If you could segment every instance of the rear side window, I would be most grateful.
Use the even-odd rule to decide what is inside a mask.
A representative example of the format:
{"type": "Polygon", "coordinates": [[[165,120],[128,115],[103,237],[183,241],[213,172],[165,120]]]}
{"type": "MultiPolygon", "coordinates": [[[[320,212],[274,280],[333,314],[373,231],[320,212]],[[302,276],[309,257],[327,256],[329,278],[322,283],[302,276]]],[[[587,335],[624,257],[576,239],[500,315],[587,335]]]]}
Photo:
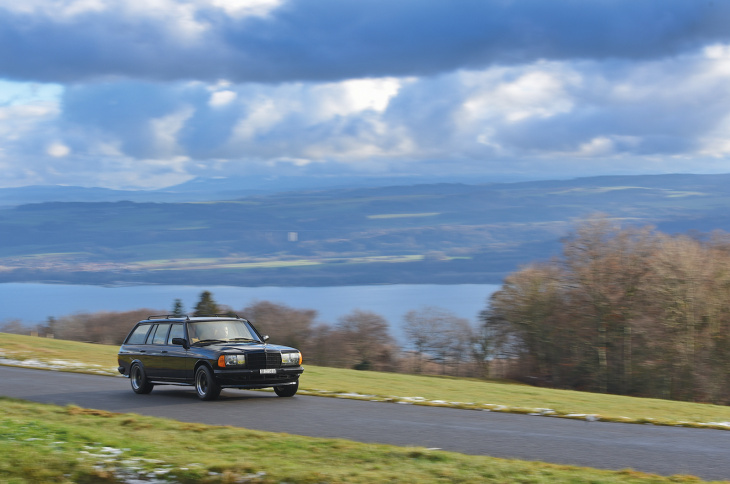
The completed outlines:
{"type": "Polygon", "coordinates": [[[159,324],[153,339],[152,340],[152,344],[165,344],[166,339],[167,337],[168,331],[171,325],[169,324],[159,324]]]}
{"type": "Polygon", "coordinates": [[[126,344],[144,344],[146,337],[151,325],[147,324],[143,324],[136,327],[127,339],[126,344]]]}
{"type": "Polygon", "coordinates": [[[184,338],[184,334],[183,325],[181,324],[173,324],[169,334],[168,340],[167,344],[172,344],[172,339],[175,338],[184,338]]]}

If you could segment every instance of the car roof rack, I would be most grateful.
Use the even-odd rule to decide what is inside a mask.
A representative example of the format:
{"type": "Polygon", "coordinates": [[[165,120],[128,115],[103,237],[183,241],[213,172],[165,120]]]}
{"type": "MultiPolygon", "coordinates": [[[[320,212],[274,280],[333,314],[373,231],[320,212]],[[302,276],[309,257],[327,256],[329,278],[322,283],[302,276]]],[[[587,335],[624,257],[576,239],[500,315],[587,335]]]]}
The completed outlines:
{"type": "MultiPolygon", "coordinates": [[[[188,315],[183,315],[166,314],[162,315],[152,315],[148,316],[147,320],[160,319],[184,319],[189,320],[192,318],[188,315]]],[[[222,314],[202,315],[198,317],[220,317],[242,319],[246,319],[240,317],[234,313],[226,313],[222,314]]]]}

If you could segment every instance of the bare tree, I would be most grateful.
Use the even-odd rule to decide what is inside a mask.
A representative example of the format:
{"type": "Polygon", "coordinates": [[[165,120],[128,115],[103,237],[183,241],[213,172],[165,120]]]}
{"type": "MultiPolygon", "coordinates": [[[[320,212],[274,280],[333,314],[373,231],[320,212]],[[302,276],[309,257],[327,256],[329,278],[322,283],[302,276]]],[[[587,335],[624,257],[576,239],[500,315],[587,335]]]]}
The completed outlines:
{"type": "Polygon", "coordinates": [[[649,262],[657,247],[657,238],[650,227],[639,228],[631,227],[624,229],[603,216],[598,216],[579,225],[575,232],[564,243],[565,282],[570,287],[574,306],[582,308],[586,321],[585,328],[592,326],[594,331],[590,343],[597,357],[595,369],[590,371],[593,386],[597,391],[626,393],[631,386],[632,360],[632,331],[631,322],[637,307],[639,290],[650,270],[649,262]]]}
{"type": "Polygon", "coordinates": [[[477,369],[477,376],[488,379],[495,378],[504,378],[505,374],[501,373],[497,374],[497,363],[508,361],[519,357],[519,349],[522,343],[510,323],[494,313],[490,308],[480,313],[479,318],[481,323],[473,333],[471,344],[472,357],[477,369]]]}
{"type": "Polygon", "coordinates": [[[0,327],[0,332],[4,333],[15,334],[29,334],[29,329],[22,324],[20,320],[13,319],[11,320],[6,320],[0,327]]]}
{"type": "Polygon", "coordinates": [[[310,343],[312,339],[312,328],[318,312],[310,309],[295,309],[283,304],[266,301],[258,301],[243,309],[242,313],[251,320],[259,331],[270,336],[272,341],[279,344],[295,347],[306,352],[310,349],[310,343]]]}
{"type": "Polygon", "coordinates": [[[120,344],[137,322],[153,314],[159,314],[160,310],[141,309],[133,311],[116,312],[79,313],[59,318],[55,324],[57,332],[56,337],[62,339],[105,344],[120,344]]]}
{"type": "Polygon", "coordinates": [[[414,369],[415,373],[422,373],[422,358],[431,350],[435,340],[439,325],[444,324],[440,319],[441,309],[433,307],[424,307],[419,310],[410,310],[404,317],[403,330],[416,353],[416,365],[414,369]]]}
{"type": "Polygon", "coordinates": [[[353,359],[352,367],[359,369],[389,370],[393,367],[394,353],[393,342],[389,332],[389,325],[383,317],[373,312],[360,310],[355,310],[340,318],[337,325],[337,329],[345,338],[347,347],[353,359]]]}
{"type": "Polygon", "coordinates": [[[508,322],[518,334],[519,344],[517,348],[529,362],[527,369],[529,378],[541,382],[561,382],[571,377],[563,374],[563,363],[571,357],[577,340],[582,335],[568,327],[573,320],[565,317],[568,307],[564,271],[556,264],[529,266],[507,277],[501,289],[491,296],[489,313],[492,320],[508,322]]]}
{"type": "Polygon", "coordinates": [[[471,353],[470,346],[472,339],[472,330],[468,320],[458,317],[451,312],[439,307],[425,306],[418,310],[409,311],[404,317],[403,329],[417,355],[415,372],[420,373],[423,369],[423,357],[440,362],[442,373],[446,373],[447,364],[452,363],[458,368],[459,364],[471,353]]]}

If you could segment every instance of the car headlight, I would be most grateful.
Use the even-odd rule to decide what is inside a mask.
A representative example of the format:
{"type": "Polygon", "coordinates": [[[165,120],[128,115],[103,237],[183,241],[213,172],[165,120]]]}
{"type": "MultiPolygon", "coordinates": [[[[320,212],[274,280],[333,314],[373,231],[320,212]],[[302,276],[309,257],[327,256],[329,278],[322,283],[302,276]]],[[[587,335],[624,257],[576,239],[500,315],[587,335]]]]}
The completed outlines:
{"type": "Polygon", "coordinates": [[[234,354],[232,355],[221,355],[218,360],[218,366],[221,367],[244,366],[246,363],[245,354],[234,354]]]}
{"type": "Polygon", "coordinates": [[[301,352],[293,352],[291,353],[282,353],[282,365],[301,365],[302,360],[302,356],[301,352]]]}

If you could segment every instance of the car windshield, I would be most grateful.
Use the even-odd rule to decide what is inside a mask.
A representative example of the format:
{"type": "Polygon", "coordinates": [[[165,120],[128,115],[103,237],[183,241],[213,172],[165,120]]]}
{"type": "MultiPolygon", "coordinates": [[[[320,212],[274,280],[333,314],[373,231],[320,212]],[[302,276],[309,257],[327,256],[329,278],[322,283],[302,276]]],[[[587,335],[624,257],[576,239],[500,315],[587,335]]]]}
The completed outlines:
{"type": "Polygon", "coordinates": [[[220,321],[205,321],[188,323],[188,331],[191,343],[220,342],[260,342],[260,340],[254,331],[245,321],[235,320],[222,320],[220,321]]]}

